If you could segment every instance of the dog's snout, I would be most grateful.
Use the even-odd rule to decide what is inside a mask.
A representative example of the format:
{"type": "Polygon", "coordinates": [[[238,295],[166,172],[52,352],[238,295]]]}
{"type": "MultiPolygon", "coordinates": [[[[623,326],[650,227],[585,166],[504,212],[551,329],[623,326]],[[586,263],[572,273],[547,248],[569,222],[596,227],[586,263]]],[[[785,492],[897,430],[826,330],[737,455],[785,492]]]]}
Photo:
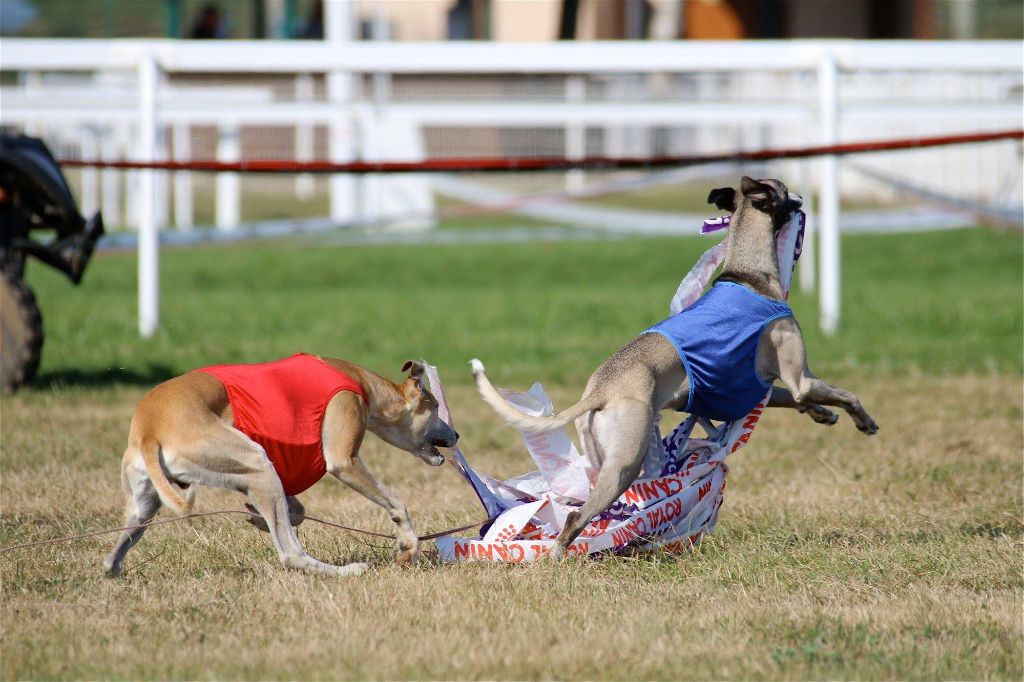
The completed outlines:
{"type": "Polygon", "coordinates": [[[802,196],[796,193],[792,192],[788,192],[788,199],[791,205],[794,209],[799,208],[803,205],[803,200],[802,196]]]}
{"type": "Polygon", "coordinates": [[[445,435],[446,441],[445,446],[452,447],[456,444],[459,439],[459,435],[457,431],[450,426],[446,425],[447,426],[445,435]]]}
{"type": "Polygon", "coordinates": [[[432,439],[431,444],[437,447],[453,447],[459,439],[459,434],[453,429],[448,427],[438,434],[432,439]]]}

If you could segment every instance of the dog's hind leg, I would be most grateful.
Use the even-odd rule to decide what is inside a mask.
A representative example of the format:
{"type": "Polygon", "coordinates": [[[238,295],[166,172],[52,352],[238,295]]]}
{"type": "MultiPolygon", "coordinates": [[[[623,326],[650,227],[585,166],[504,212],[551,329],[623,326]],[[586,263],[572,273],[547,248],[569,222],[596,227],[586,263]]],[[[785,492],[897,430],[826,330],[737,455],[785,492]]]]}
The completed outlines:
{"type": "Polygon", "coordinates": [[[280,479],[262,448],[239,431],[219,423],[215,428],[205,429],[202,435],[187,446],[179,447],[179,459],[189,459],[189,466],[180,472],[172,470],[176,478],[239,491],[247,495],[249,501],[265,521],[283,566],[308,572],[338,577],[361,574],[368,566],[360,563],[338,566],[319,561],[308,555],[301,546],[289,517],[289,508],[280,479]]]}
{"type": "MultiPolygon", "coordinates": [[[[304,506],[296,496],[286,496],[290,522],[293,527],[299,526],[306,518],[304,506]]],[[[246,503],[246,509],[252,514],[256,514],[256,516],[251,516],[245,520],[263,532],[269,532],[269,529],[264,519],[258,515],[257,509],[249,503],[246,503]]]]}
{"type": "Polygon", "coordinates": [[[161,506],[160,498],[141,461],[141,454],[129,449],[125,454],[122,465],[122,485],[127,497],[127,506],[124,526],[132,529],[122,532],[114,548],[106,558],[104,563],[108,576],[115,577],[121,574],[125,555],[141,538],[146,529],[144,525],[155,516],[161,506]]]}
{"type": "Polygon", "coordinates": [[[589,498],[581,508],[567,516],[563,529],[548,556],[554,560],[560,559],[580,533],[594,517],[607,509],[639,475],[649,443],[655,415],[647,402],[633,399],[620,399],[595,414],[590,426],[594,445],[604,456],[601,469],[589,498]]]}
{"type": "Polygon", "coordinates": [[[599,450],[598,443],[594,440],[592,424],[598,413],[597,411],[591,411],[575,419],[575,425],[583,453],[592,467],[594,472],[599,471],[602,465],[604,454],[599,450]]]}

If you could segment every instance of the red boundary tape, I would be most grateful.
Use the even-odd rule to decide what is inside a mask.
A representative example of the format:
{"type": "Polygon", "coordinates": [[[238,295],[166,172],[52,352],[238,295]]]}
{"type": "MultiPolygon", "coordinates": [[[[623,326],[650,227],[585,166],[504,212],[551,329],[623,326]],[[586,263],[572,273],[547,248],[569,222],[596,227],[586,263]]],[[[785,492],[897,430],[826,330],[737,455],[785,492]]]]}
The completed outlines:
{"type": "Polygon", "coordinates": [[[721,162],[765,161],[776,159],[794,159],[828,155],[846,155],[882,151],[914,149],[948,145],[1024,139],[1024,130],[1006,130],[985,133],[913,138],[805,147],[703,155],[612,158],[600,156],[572,160],[560,157],[506,158],[446,158],[412,162],[394,161],[371,162],[361,161],[338,163],[323,161],[304,162],[275,160],[259,160],[230,162],[208,161],[162,161],[154,162],[66,159],[59,162],[66,167],[85,167],[133,170],[146,169],[181,171],[261,173],[351,173],[355,174],[378,173],[485,172],[626,169],[644,169],[687,166],[721,162]]]}

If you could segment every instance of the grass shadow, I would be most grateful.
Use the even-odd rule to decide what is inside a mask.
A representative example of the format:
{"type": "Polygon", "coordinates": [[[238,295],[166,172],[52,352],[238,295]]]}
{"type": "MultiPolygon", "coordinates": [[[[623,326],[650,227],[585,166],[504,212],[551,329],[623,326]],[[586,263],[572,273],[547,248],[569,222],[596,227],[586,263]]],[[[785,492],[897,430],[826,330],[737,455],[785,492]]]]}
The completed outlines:
{"type": "Polygon", "coordinates": [[[961,526],[959,531],[967,535],[977,537],[1000,538],[1006,536],[1020,538],[1024,531],[1024,524],[1015,519],[1005,523],[991,522],[985,522],[974,524],[965,524],[961,526]]]}
{"type": "Polygon", "coordinates": [[[86,370],[70,369],[48,372],[38,375],[31,385],[31,389],[41,390],[74,387],[99,388],[117,386],[154,386],[173,377],[177,374],[169,365],[151,364],[142,370],[123,368],[112,368],[97,370],[86,370]]]}

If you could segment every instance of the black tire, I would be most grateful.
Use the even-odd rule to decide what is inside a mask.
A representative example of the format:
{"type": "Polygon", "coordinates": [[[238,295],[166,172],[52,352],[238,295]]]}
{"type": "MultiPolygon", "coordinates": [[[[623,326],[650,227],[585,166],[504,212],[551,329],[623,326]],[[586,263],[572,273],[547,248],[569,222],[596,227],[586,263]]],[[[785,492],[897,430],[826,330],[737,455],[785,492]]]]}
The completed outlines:
{"type": "Polygon", "coordinates": [[[41,315],[32,291],[22,279],[0,272],[0,393],[10,393],[29,383],[34,379],[39,363],[44,338],[41,315]]]}

